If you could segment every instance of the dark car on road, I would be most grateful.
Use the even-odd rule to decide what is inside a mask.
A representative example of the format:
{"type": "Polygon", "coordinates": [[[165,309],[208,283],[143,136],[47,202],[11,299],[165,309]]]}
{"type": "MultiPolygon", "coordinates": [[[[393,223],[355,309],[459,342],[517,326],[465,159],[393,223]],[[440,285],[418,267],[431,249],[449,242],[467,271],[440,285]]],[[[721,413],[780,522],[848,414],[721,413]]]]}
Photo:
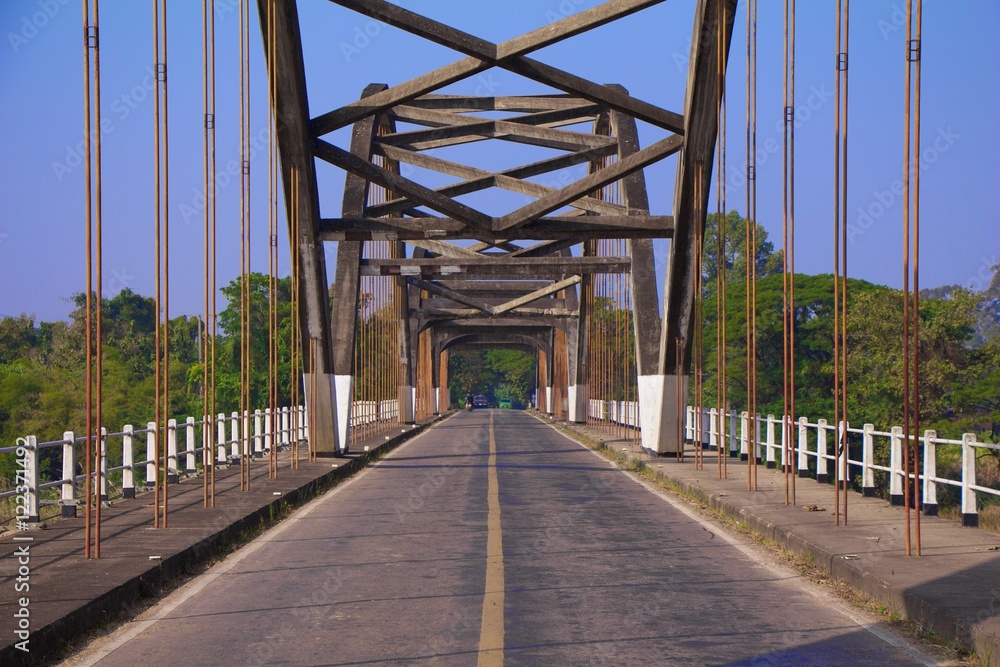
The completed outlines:
{"type": "Polygon", "coordinates": [[[473,399],[473,406],[476,408],[485,408],[489,407],[488,400],[486,396],[482,395],[476,395],[473,399]]]}

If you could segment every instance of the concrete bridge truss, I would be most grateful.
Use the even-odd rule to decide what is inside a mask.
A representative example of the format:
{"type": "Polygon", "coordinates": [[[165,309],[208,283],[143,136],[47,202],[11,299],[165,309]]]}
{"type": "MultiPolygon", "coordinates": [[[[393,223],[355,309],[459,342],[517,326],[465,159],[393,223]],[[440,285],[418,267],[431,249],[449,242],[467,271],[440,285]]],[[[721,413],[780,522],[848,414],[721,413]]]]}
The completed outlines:
{"type": "Polygon", "coordinates": [[[676,386],[686,386],[693,326],[695,229],[704,225],[710,181],[718,125],[719,77],[724,75],[736,0],[697,0],[683,115],[632,97],[622,86],[598,84],[528,57],[534,51],[658,4],[664,0],[612,0],[498,45],[380,0],[334,0],[330,1],[455,50],[466,57],[399,85],[370,84],[356,102],[310,118],[296,1],[257,0],[264,35],[273,17],[277,132],[288,215],[297,214],[303,345],[317,451],[329,456],[346,450],[356,361],[359,293],[362,276],[380,276],[395,283],[399,335],[398,416],[408,422],[442,410],[447,402],[447,353],[454,347],[484,345],[530,349],[538,356],[539,407],[564,419],[583,422],[587,403],[588,287],[598,274],[625,274],[631,297],[643,446],[658,453],[676,451],[676,386]],[[492,139],[558,150],[558,156],[500,171],[492,171],[434,156],[433,149],[492,139]],[[525,97],[474,97],[436,94],[438,89],[497,66],[560,92],[525,97]],[[650,214],[643,168],[678,153],[673,215],[650,214]],[[316,159],[346,171],[341,218],[321,218],[316,159]],[[458,200],[461,196],[495,187],[535,199],[502,216],[491,216],[458,200]],[[651,240],[670,238],[661,320],[651,240]],[[431,188],[401,174],[400,163],[461,179],[445,187],[431,188]],[[585,176],[561,187],[546,186],[528,179],[579,165],[587,166],[585,176]],[[323,242],[338,242],[335,285],[329,293],[323,242]],[[640,147],[636,120],[667,131],[666,138],[640,147]],[[598,239],[626,239],[624,255],[607,256],[596,251],[598,239]],[[351,147],[342,149],[326,139],[329,133],[352,125],[351,147]],[[368,252],[375,242],[390,244],[393,252],[368,252]],[[601,195],[611,186],[621,194],[616,201],[601,195]]]}

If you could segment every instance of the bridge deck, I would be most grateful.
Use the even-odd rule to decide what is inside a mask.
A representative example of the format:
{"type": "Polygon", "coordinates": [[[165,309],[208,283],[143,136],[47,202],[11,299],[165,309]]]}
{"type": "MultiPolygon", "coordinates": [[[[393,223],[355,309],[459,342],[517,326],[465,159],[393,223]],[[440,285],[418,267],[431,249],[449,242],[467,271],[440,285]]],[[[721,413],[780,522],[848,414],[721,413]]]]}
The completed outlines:
{"type": "Polygon", "coordinates": [[[141,622],[127,624],[109,638],[98,641],[73,664],[132,664],[138,656],[150,663],[345,665],[349,664],[567,664],[927,664],[921,657],[863,628],[839,605],[809,592],[794,575],[771,564],[767,557],[733,542],[713,526],[620,473],[614,467],[525,413],[506,411],[462,412],[407,444],[372,469],[306,507],[154,608],[141,622]]]}

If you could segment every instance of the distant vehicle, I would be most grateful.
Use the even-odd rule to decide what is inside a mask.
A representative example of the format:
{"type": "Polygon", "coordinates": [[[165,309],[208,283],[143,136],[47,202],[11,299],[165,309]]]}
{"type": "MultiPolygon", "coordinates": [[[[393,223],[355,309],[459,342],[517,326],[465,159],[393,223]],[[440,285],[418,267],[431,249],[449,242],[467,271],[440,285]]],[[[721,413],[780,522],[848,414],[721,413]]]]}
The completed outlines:
{"type": "Polygon", "coordinates": [[[498,403],[498,408],[503,409],[512,409],[513,407],[512,400],[509,398],[501,398],[498,403]]]}
{"type": "Polygon", "coordinates": [[[487,397],[483,395],[476,395],[473,399],[473,404],[475,408],[486,408],[489,406],[487,397]]]}

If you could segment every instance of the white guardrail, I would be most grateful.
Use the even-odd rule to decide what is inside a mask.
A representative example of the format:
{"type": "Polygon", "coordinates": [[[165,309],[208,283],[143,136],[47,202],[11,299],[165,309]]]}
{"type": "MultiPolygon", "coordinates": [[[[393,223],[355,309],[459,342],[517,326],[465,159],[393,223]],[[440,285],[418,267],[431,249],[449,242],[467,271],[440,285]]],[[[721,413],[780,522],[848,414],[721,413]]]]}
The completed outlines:
{"type": "MultiPolygon", "coordinates": [[[[921,436],[915,438],[922,446],[920,479],[925,514],[937,514],[939,486],[948,486],[958,489],[963,525],[978,526],[977,500],[989,496],[1000,499],[1000,490],[977,484],[977,456],[987,450],[1000,451],[1000,445],[978,442],[974,433],[965,433],[960,440],[938,438],[935,430],[925,430],[921,436]],[[937,469],[938,447],[960,447],[960,474],[954,478],[939,476],[937,469]]],[[[805,416],[795,422],[770,415],[757,415],[753,445],[754,455],[768,467],[784,467],[793,443],[790,438],[795,434],[795,469],[799,477],[813,477],[821,482],[829,482],[831,470],[836,467],[833,445],[837,434],[843,433],[844,422],[834,425],[823,418],[811,423],[805,416]]],[[[907,473],[903,468],[903,447],[905,439],[902,427],[894,426],[888,431],[877,431],[872,423],[855,429],[847,423],[848,456],[837,471],[837,479],[844,481],[853,466],[855,474],[860,474],[862,493],[867,496],[876,495],[876,471],[887,473],[889,501],[896,506],[904,503],[903,486],[907,473]],[[888,439],[888,461],[875,462],[877,439],[888,439]]],[[[702,445],[715,450],[724,441],[731,457],[748,458],[751,449],[750,420],[748,412],[729,411],[722,434],[719,430],[719,411],[715,408],[703,408],[701,434],[702,445]]],[[[637,402],[591,400],[587,408],[590,417],[638,427],[639,419],[637,402]]],[[[685,439],[689,444],[695,441],[695,408],[687,405],[685,420],[685,439]]]]}
{"type": "MultiPolygon", "coordinates": [[[[228,416],[222,413],[206,421],[188,417],[182,422],[171,418],[167,423],[167,473],[169,481],[175,482],[181,473],[196,474],[199,455],[203,466],[208,463],[209,452],[206,446],[209,432],[215,432],[215,461],[221,465],[239,460],[242,440],[240,433],[249,434],[251,453],[258,458],[270,453],[274,436],[279,450],[290,447],[293,437],[299,442],[309,441],[305,406],[278,408],[274,413],[269,409],[240,414],[234,411],[228,416]],[[178,447],[179,438],[183,438],[183,450],[178,447]]],[[[17,458],[17,488],[0,493],[0,499],[17,497],[16,517],[21,523],[39,522],[39,506],[47,504],[61,504],[63,516],[75,516],[78,484],[86,479],[86,474],[76,474],[74,452],[77,445],[85,442],[85,437],[66,430],[61,440],[39,443],[36,436],[25,436],[17,446],[0,448],[0,454],[14,454],[17,458]],[[40,464],[40,452],[53,448],[62,448],[61,478],[45,480],[40,464]],[[61,486],[59,499],[42,499],[42,491],[61,486]]],[[[149,421],[142,430],[126,423],[120,432],[110,433],[102,427],[100,442],[100,470],[93,473],[102,502],[108,500],[109,475],[120,472],[122,498],[133,498],[137,490],[135,475],[145,465],[145,481],[138,486],[142,491],[156,483],[157,424],[149,421]],[[136,437],[145,439],[145,458],[136,461],[136,437]],[[109,466],[109,451],[120,452],[121,465],[109,466]]],[[[387,419],[395,419],[398,412],[398,401],[360,401],[352,404],[352,427],[387,419]]]]}

